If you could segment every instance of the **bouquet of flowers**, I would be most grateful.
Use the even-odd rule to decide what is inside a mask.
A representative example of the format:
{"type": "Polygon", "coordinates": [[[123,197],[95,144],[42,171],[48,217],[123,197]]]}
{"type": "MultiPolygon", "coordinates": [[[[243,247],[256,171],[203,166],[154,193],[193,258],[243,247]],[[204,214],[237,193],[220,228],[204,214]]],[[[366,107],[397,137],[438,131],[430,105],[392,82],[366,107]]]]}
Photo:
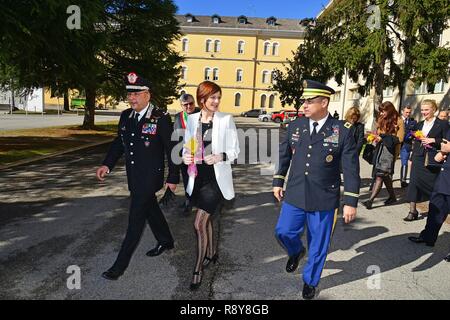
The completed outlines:
{"type": "Polygon", "coordinates": [[[189,176],[197,177],[198,171],[196,166],[196,162],[203,160],[203,144],[198,142],[196,138],[192,137],[190,140],[185,143],[184,147],[187,153],[189,151],[194,158],[194,162],[193,163],[188,165],[187,172],[189,176]]]}
{"type": "MultiPolygon", "coordinates": [[[[416,130],[418,131],[411,131],[410,134],[413,137],[417,140],[421,140],[420,141],[424,138],[426,138],[422,131],[420,130],[416,130]]],[[[431,145],[427,144],[423,144],[424,147],[428,149],[432,149],[433,147],[431,145]]]]}
{"type": "Polygon", "coordinates": [[[374,142],[376,143],[378,136],[376,133],[369,132],[366,136],[366,140],[368,144],[372,144],[374,142]]]}

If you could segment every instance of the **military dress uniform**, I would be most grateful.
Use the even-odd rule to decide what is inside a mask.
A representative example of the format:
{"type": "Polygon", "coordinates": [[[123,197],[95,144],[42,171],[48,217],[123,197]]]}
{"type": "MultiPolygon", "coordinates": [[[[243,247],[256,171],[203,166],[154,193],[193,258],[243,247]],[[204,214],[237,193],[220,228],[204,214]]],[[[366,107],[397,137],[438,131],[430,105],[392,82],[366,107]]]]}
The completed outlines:
{"type": "MultiPolygon", "coordinates": [[[[344,176],[344,194],[343,201],[345,205],[357,207],[360,183],[359,170],[359,163],[355,141],[350,129],[351,124],[336,119],[329,114],[325,122],[318,132],[311,132],[310,125],[311,119],[304,117],[298,118],[289,124],[285,138],[280,144],[279,155],[279,167],[272,182],[274,187],[283,187],[289,167],[290,173],[286,188],[284,201],[275,231],[276,236],[288,252],[289,257],[297,256],[305,250],[301,238],[306,222],[307,232],[309,258],[303,272],[303,279],[305,284],[314,287],[318,285],[325,262],[331,238],[333,228],[337,218],[337,210],[340,200],[340,166],[341,162],[344,176]]],[[[331,88],[319,83],[307,80],[304,86],[304,97],[329,96],[333,92],[331,88]]]]}
{"type": "MultiPolygon", "coordinates": [[[[147,107],[140,112],[145,112],[142,116],[130,108],[122,112],[118,126],[118,134],[112,143],[103,164],[111,171],[121,156],[125,155],[127,176],[131,199],[128,229],[116,261],[110,270],[119,275],[123,273],[129,264],[132,255],[138,244],[147,221],[158,243],[166,248],[173,248],[173,239],[167,223],[159,207],[155,193],[164,186],[164,153],[167,157],[169,166],[167,182],[175,184],[179,183],[179,173],[177,168],[171,160],[171,152],[174,144],[171,140],[173,128],[170,116],[149,103],[147,107]]],[[[139,79],[132,84],[127,83],[127,91],[140,90],[144,87],[139,79]]]]}

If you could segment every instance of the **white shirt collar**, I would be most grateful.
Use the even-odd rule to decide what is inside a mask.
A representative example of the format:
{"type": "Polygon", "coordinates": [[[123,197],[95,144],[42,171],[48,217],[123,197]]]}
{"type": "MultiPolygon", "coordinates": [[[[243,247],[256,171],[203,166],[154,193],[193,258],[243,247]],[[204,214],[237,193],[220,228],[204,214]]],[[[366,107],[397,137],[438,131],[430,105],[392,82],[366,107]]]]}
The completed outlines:
{"type": "Polygon", "coordinates": [[[316,130],[317,134],[319,132],[322,127],[323,126],[330,115],[331,114],[327,114],[327,116],[317,121],[312,120],[310,117],[309,121],[310,129],[311,134],[314,128],[313,123],[316,122],[318,123],[316,130]]]}
{"type": "MultiPolygon", "coordinates": [[[[139,112],[138,122],[139,121],[142,119],[142,118],[146,113],[149,107],[150,103],[148,103],[146,107],[139,112]]],[[[136,111],[134,111],[133,116],[133,118],[136,113],[136,111]]]]}

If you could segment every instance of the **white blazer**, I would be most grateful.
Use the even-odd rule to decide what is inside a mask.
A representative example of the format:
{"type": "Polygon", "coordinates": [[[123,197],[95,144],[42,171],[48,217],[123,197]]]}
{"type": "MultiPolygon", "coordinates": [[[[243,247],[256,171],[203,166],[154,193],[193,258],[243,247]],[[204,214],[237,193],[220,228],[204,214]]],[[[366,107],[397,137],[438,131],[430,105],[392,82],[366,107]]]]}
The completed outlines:
{"type": "MultiPolygon", "coordinates": [[[[218,185],[225,199],[229,200],[234,198],[235,195],[233,185],[231,163],[237,158],[240,151],[236,127],[232,115],[220,112],[215,112],[213,119],[213,124],[211,150],[213,154],[217,154],[226,153],[227,157],[227,161],[222,161],[218,163],[214,164],[214,171],[218,185]]],[[[189,115],[184,138],[184,143],[195,137],[201,112],[189,115]]],[[[190,196],[193,191],[195,179],[194,177],[189,177],[186,191],[190,196]]]]}

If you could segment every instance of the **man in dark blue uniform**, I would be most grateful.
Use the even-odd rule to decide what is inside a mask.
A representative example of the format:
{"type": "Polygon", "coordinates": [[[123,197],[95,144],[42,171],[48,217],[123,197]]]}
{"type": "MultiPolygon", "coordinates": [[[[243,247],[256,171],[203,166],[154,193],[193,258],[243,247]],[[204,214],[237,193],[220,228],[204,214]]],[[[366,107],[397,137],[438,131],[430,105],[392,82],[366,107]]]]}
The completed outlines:
{"type": "Polygon", "coordinates": [[[351,124],[333,118],[328,111],[330,96],[335,92],[332,88],[311,80],[305,80],[303,84],[304,88],[303,98],[305,98],[304,109],[305,117],[301,117],[290,123],[286,136],[280,145],[279,168],[273,179],[273,188],[274,196],[280,201],[284,199],[279,219],[275,230],[276,236],[288,252],[289,258],[286,267],[286,272],[294,272],[298,266],[299,261],[306,251],[300,239],[307,224],[308,251],[308,259],[303,272],[304,285],[302,294],[304,299],[312,299],[315,295],[315,289],[318,285],[325,262],[339,206],[340,196],[340,163],[344,177],[344,200],[343,214],[345,222],[348,223],[355,219],[360,186],[359,167],[359,162],[354,138],[350,130],[351,124]],[[283,187],[289,167],[290,171],[285,194],[283,194],[283,187]]]}
{"type": "MultiPolygon", "coordinates": [[[[418,237],[413,236],[408,238],[413,242],[418,243],[425,243],[429,246],[434,246],[439,234],[440,229],[445,221],[450,211],[450,162],[447,155],[450,153],[450,131],[448,131],[446,137],[441,144],[440,148],[440,152],[436,154],[435,160],[442,163],[441,171],[436,180],[431,197],[430,197],[428,214],[425,228],[418,237]]],[[[450,254],[443,259],[450,263],[450,254]]]]}
{"type": "Polygon", "coordinates": [[[124,273],[138,244],[147,221],[158,243],[155,248],[147,252],[147,256],[156,256],[165,251],[173,248],[174,242],[167,223],[161,211],[156,198],[155,193],[163,187],[164,181],[164,153],[166,153],[169,166],[169,173],[166,182],[167,186],[172,192],[176,190],[176,185],[179,181],[179,173],[170,156],[174,143],[170,140],[173,129],[172,123],[169,115],[158,109],[150,103],[151,96],[150,83],[145,79],[135,73],[130,73],[126,78],[126,85],[127,95],[131,108],[122,112],[118,127],[118,134],[112,144],[102,165],[97,171],[97,177],[100,181],[104,180],[106,175],[112,171],[116,163],[123,154],[125,154],[128,185],[131,195],[128,228],[118,256],[113,266],[101,275],[108,280],[116,280],[124,273]]]}
{"type": "Polygon", "coordinates": [[[410,117],[412,110],[411,106],[405,106],[402,111],[402,118],[404,122],[405,135],[401,149],[400,153],[401,165],[400,179],[402,188],[408,186],[407,179],[408,167],[408,163],[412,149],[412,143],[411,139],[408,139],[415,127],[417,123],[414,119],[410,117]]]}

